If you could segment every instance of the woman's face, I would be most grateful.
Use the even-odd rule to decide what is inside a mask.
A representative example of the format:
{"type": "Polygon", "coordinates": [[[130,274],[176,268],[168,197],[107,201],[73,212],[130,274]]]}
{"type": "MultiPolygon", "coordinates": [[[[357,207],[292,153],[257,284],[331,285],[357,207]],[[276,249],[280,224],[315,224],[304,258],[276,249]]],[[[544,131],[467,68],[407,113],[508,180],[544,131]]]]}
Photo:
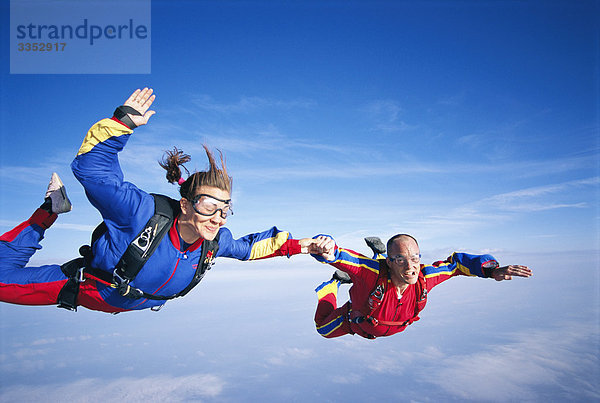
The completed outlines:
{"type": "Polygon", "coordinates": [[[193,200],[181,199],[180,204],[182,212],[178,220],[180,234],[184,241],[191,244],[200,238],[207,240],[213,240],[216,236],[221,226],[225,225],[227,215],[230,214],[231,208],[229,192],[215,187],[205,186],[201,186],[196,193],[196,203],[193,205],[193,200]],[[204,195],[198,199],[197,195],[204,195]]]}

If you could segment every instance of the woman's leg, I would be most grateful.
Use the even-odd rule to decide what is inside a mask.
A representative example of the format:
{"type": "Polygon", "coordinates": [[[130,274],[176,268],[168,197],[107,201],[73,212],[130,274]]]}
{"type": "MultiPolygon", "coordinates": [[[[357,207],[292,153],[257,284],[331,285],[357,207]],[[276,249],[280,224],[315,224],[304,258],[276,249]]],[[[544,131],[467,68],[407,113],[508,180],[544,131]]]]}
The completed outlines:
{"type": "Polygon", "coordinates": [[[55,222],[57,215],[71,210],[71,204],[66,194],[65,188],[57,174],[53,173],[44,201],[41,207],[37,209],[29,219],[6,233],[0,236],[0,301],[26,305],[49,305],[56,304],[57,296],[67,279],[60,269],[60,265],[46,265],[38,267],[26,267],[29,260],[37,250],[41,249],[40,242],[43,238],[45,231],[55,222]]]}
{"type": "Polygon", "coordinates": [[[25,267],[31,257],[37,250],[41,249],[40,242],[43,238],[44,232],[56,219],[56,215],[40,208],[26,221],[0,237],[0,301],[25,305],[49,305],[56,304],[58,293],[67,280],[66,276],[62,272],[59,265],[48,265],[37,267],[25,267]]]}

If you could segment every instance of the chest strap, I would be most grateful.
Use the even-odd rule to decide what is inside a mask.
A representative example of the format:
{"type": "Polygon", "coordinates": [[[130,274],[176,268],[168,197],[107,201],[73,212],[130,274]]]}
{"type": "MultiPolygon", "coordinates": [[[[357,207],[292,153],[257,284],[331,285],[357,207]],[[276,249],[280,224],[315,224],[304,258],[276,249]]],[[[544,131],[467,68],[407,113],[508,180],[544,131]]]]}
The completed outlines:
{"type": "Polygon", "coordinates": [[[412,324],[420,319],[418,315],[424,307],[426,303],[427,293],[426,282],[423,273],[420,271],[415,292],[417,299],[415,305],[415,311],[413,317],[404,321],[391,321],[379,320],[374,317],[374,313],[380,306],[387,290],[387,286],[388,282],[391,278],[385,260],[381,259],[379,262],[380,267],[376,286],[370,294],[364,309],[368,314],[364,314],[359,311],[352,310],[348,316],[351,323],[359,324],[366,321],[374,326],[382,325],[403,327],[412,324]]]}
{"type": "Polygon", "coordinates": [[[120,295],[132,299],[168,300],[183,296],[187,294],[194,287],[201,281],[207,271],[212,267],[218,248],[218,237],[214,240],[210,241],[203,240],[200,260],[193,277],[189,284],[180,292],[170,295],[165,296],[152,294],[131,286],[130,281],[124,281],[116,275],[103,270],[91,267],[83,267],[83,277],[98,281],[107,286],[117,289],[120,295]]]}

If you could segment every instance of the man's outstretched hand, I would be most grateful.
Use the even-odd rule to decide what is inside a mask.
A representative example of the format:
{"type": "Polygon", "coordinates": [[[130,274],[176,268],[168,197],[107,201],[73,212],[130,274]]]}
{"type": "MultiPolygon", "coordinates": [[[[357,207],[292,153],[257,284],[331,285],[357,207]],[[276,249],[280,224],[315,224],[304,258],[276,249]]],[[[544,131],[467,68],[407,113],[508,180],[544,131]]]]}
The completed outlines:
{"type": "Polygon", "coordinates": [[[154,110],[148,110],[152,104],[156,97],[153,93],[153,89],[147,87],[142,90],[138,89],[125,101],[124,106],[132,107],[142,115],[137,115],[127,114],[137,126],[146,125],[150,117],[156,113],[154,110]]]}
{"type": "Polygon", "coordinates": [[[532,277],[532,271],[527,266],[517,265],[507,265],[509,266],[498,267],[492,271],[492,277],[497,281],[507,280],[511,280],[513,276],[522,277],[532,277]]]}

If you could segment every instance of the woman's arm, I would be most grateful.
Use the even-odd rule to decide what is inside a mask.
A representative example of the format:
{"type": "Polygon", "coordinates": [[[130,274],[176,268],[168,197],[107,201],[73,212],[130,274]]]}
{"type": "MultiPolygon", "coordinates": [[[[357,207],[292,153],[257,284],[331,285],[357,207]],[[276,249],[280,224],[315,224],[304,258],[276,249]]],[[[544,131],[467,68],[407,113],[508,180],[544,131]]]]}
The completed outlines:
{"type": "Polygon", "coordinates": [[[135,127],[146,124],[155,111],[148,110],[155,98],[151,89],[146,88],[142,90],[136,90],[116,112],[112,119],[104,119],[94,125],[88,132],[75,159],[71,165],[74,174],[83,186],[90,201],[99,211],[105,220],[113,223],[118,226],[126,226],[130,224],[133,216],[143,215],[145,220],[148,214],[152,214],[153,205],[151,196],[141,190],[131,183],[125,182],[118,158],[118,154],[126,144],[135,127]],[[116,113],[119,111],[129,111],[129,113],[116,113]],[[129,125],[122,122],[127,121],[129,125]]]}
{"type": "Polygon", "coordinates": [[[285,231],[281,231],[275,227],[265,231],[247,235],[238,239],[234,239],[230,231],[226,228],[222,227],[219,232],[219,248],[217,256],[234,258],[240,260],[254,260],[267,258],[277,256],[291,256],[302,252],[301,241],[292,238],[290,233],[285,231]]]}

